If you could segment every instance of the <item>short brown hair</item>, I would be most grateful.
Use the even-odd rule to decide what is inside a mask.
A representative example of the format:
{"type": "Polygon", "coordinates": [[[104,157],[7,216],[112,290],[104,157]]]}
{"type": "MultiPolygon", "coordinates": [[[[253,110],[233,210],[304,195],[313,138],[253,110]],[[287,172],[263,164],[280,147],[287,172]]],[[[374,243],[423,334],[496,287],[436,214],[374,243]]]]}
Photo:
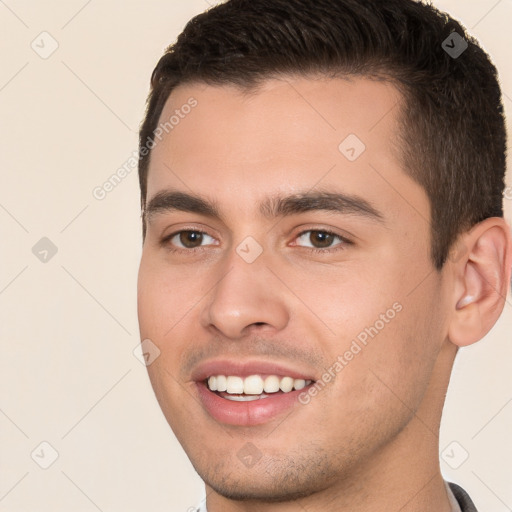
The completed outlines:
{"type": "MultiPolygon", "coordinates": [[[[173,89],[181,84],[199,82],[214,85],[234,85],[247,89],[255,88],[266,79],[279,76],[321,74],[328,76],[359,76],[376,77],[393,82],[403,94],[405,101],[401,113],[403,165],[406,172],[425,189],[431,205],[431,259],[437,271],[442,268],[458,235],[488,217],[503,216],[503,199],[506,152],[506,134],[501,95],[496,69],[478,43],[468,35],[459,23],[430,5],[411,0],[230,0],[192,18],[174,44],[168,47],[153,72],[145,117],[141,126],[139,144],[142,149],[157,127],[162,110],[173,89]],[[464,51],[459,55],[449,51],[457,43],[464,51]]],[[[148,150],[140,154],[139,175],[143,211],[146,202],[147,178],[151,154],[148,150]]],[[[143,232],[145,236],[145,220],[143,216],[143,232]]]]}

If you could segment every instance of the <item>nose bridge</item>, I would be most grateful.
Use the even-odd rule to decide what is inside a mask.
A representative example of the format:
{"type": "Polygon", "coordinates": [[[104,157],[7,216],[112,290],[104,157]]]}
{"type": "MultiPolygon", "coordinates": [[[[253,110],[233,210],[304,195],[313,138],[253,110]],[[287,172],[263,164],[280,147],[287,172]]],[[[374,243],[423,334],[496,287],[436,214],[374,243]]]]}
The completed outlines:
{"type": "Polygon", "coordinates": [[[254,324],[266,324],[276,329],[281,329],[288,323],[288,313],[285,302],[284,290],[281,290],[272,273],[266,266],[269,262],[268,256],[260,246],[259,255],[254,240],[246,239],[236,247],[232,248],[229,254],[219,266],[219,279],[204,304],[201,319],[204,327],[215,327],[225,336],[231,338],[238,338],[243,336],[247,327],[254,324]]]}

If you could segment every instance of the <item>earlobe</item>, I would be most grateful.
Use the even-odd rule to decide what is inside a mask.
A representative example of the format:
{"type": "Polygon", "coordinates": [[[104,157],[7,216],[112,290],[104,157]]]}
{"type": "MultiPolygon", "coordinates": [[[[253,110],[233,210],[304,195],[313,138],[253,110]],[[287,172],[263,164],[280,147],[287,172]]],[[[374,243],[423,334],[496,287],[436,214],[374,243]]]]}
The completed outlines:
{"type": "Polygon", "coordinates": [[[504,306],[509,288],[512,260],[512,244],[509,226],[502,217],[491,217],[476,225],[468,232],[463,235],[463,242],[468,250],[465,255],[453,264],[452,268],[454,273],[453,300],[452,316],[449,327],[448,336],[451,342],[458,346],[467,346],[481,339],[489,332],[500,316],[504,306]]]}
{"type": "Polygon", "coordinates": [[[449,334],[449,338],[451,342],[460,347],[470,345],[480,340],[486,333],[482,320],[481,312],[478,307],[479,306],[472,301],[471,303],[460,308],[457,308],[456,315],[450,326],[449,334]]]}

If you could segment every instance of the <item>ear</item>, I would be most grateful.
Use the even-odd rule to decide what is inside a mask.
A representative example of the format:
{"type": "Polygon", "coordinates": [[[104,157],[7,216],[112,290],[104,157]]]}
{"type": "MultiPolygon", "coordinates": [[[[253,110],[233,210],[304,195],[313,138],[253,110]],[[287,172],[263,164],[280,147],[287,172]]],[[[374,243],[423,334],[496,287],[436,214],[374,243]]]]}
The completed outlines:
{"type": "Polygon", "coordinates": [[[449,261],[453,271],[453,291],[450,304],[452,312],[448,333],[448,337],[452,343],[460,347],[472,344],[485,336],[495,324],[502,312],[510,286],[512,259],[512,239],[510,227],[502,217],[491,217],[479,223],[460,237],[449,261]]]}

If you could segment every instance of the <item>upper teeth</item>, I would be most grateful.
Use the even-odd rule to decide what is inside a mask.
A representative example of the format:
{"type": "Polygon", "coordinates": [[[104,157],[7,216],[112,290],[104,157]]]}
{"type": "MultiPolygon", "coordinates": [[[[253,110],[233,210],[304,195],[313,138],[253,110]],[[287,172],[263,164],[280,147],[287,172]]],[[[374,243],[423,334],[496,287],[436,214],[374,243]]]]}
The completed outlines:
{"type": "Polygon", "coordinates": [[[230,394],[241,394],[258,395],[262,393],[274,393],[280,390],[285,393],[293,390],[291,389],[300,390],[312,382],[304,379],[295,379],[291,377],[281,377],[274,375],[270,375],[264,378],[259,375],[252,375],[245,378],[234,376],[217,375],[208,377],[208,388],[212,391],[226,392],[230,394]]]}

